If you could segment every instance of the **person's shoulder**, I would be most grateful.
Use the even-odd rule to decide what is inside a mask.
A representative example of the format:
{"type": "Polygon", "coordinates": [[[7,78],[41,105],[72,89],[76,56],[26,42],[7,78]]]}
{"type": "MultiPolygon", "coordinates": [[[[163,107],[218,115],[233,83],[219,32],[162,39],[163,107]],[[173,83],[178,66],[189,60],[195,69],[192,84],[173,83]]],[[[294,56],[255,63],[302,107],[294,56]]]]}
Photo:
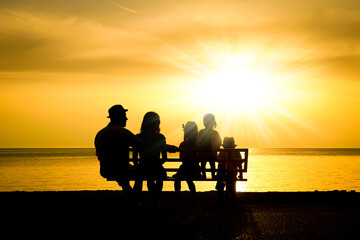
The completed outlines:
{"type": "Polygon", "coordinates": [[[133,136],[134,136],[136,135],[129,130],[130,129],[123,128],[127,133],[133,136]]]}
{"type": "Polygon", "coordinates": [[[206,129],[202,129],[198,132],[198,136],[204,135],[206,131],[206,129]]]}
{"type": "Polygon", "coordinates": [[[164,134],[159,133],[157,134],[156,134],[158,138],[163,139],[167,138],[163,135],[164,134]]]}
{"type": "Polygon", "coordinates": [[[97,136],[98,135],[105,131],[106,129],[106,127],[105,127],[101,129],[97,132],[97,136]]]}
{"type": "Polygon", "coordinates": [[[144,139],[144,135],[142,133],[138,133],[134,135],[136,136],[134,137],[138,137],[136,138],[143,140],[144,139]]]}
{"type": "Polygon", "coordinates": [[[135,137],[135,134],[134,134],[129,130],[123,127],[121,127],[120,129],[119,127],[119,132],[123,135],[125,135],[129,137],[135,137]]]}
{"type": "Polygon", "coordinates": [[[186,148],[190,149],[195,148],[193,149],[197,148],[197,147],[196,143],[192,143],[188,141],[182,141],[184,142],[180,143],[179,148],[186,148]]]}
{"type": "Polygon", "coordinates": [[[104,127],[97,132],[96,136],[100,136],[101,135],[105,133],[103,132],[105,132],[109,129],[109,125],[108,125],[104,127]]]}
{"type": "Polygon", "coordinates": [[[112,127],[111,131],[115,131],[121,133],[119,134],[133,136],[135,135],[129,130],[124,127],[117,125],[113,125],[110,127],[112,127]]]}
{"type": "Polygon", "coordinates": [[[166,144],[166,139],[164,135],[160,133],[158,133],[155,135],[155,139],[153,139],[157,142],[160,142],[162,144],[166,144]]]}
{"type": "Polygon", "coordinates": [[[207,129],[203,129],[199,130],[198,134],[199,133],[202,133],[207,129]]]}

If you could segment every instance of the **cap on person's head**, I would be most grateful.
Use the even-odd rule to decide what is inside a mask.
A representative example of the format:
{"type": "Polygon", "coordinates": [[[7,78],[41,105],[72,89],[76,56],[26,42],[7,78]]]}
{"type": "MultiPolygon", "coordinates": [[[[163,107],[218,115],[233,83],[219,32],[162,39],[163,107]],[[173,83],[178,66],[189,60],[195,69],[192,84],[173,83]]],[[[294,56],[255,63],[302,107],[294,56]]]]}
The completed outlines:
{"type": "Polygon", "coordinates": [[[225,137],[223,143],[223,147],[226,148],[233,148],[237,146],[236,144],[235,146],[235,141],[233,137],[225,137]]]}
{"type": "Polygon", "coordinates": [[[128,110],[129,109],[124,109],[122,105],[116,105],[112,106],[108,111],[109,115],[107,118],[115,118],[113,117],[123,116],[128,110]]]}

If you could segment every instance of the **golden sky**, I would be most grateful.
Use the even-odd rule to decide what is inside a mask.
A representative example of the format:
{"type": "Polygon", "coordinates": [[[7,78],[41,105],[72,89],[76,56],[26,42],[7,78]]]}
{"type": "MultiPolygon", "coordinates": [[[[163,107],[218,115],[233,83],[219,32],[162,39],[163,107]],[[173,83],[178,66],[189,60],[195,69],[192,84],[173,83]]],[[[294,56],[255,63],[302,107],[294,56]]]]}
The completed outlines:
{"type": "Polygon", "coordinates": [[[120,104],[129,109],[127,128],[136,134],[139,130],[143,115],[148,111],[157,111],[161,118],[161,131],[166,136],[168,143],[178,145],[183,137],[182,124],[192,119],[202,128],[202,116],[209,112],[214,113],[218,123],[217,129],[221,137],[234,136],[238,147],[360,147],[360,1],[312,0],[297,1],[279,0],[270,1],[266,0],[169,0],[165,1],[141,0],[76,0],[68,1],[28,0],[0,1],[0,147],[93,147],[94,134],[108,123],[107,109],[114,104],[120,104]]]}

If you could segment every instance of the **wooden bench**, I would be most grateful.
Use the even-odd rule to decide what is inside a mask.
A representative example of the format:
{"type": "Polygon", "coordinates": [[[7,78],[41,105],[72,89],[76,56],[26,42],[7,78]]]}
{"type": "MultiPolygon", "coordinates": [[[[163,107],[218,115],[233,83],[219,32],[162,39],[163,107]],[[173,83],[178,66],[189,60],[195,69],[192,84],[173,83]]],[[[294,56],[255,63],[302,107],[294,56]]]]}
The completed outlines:
{"type": "MultiPolygon", "coordinates": [[[[234,164],[241,166],[240,168],[235,171],[239,173],[235,181],[247,181],[247,179],[242,175],[247,172],[248,162],[248,149],[240,149],[237,148],[233,149],[220,149],[216,151],[219,153],[223,153],[224,158],[217,158],[216,162],[220,163],[224,163],[225,169],[220,169],[220,171],[217,167],[214,171],[217,172],[224,171],[228,171],[228,167],[234,164]],[[240,154],[241,158],[231,158],[232,153],[240,154]]],[[[176,179],[172,176],[178,171],[179,168],[172,168],[166,167],[166,163],[179,163],[178,165],[180,166],[182,162],[180,158],[168,158],[166,162],[163,165],[167,173],[168,177],[163,180],[166,181],[173,181],[176,179]]],[[[211,176],[206,178],[193,179],[193,181],[227,181],[226,177],[221,178],[217,177],[213,178],[211,176]]],[[[207,163],[206,167],[205,172],[212,172],[213,170],[210,169],[207,163]]],[[[107,181],[115,181],[115,179],[107,178],[107,181]]],[[[136,179],[131,177],[130,181],[134,181],[136,179]]],[[[130,157],[130,162],[133,161],[130,157]]],[[[130,152],[133,150],[131,149],[128,151],[130,152]]]]}

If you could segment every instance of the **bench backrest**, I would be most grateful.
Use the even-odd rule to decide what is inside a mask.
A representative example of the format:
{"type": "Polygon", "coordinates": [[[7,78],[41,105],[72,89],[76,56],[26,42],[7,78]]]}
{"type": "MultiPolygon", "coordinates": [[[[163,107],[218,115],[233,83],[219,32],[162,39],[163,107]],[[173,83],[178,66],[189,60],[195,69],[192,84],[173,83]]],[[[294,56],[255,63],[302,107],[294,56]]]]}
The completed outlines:
{"type": "MultiPolygon", "coordinates": [[[[248,163],[248,156],[249,152],[248,149],[241,149],[237,148],[231,149],[225,148],[227,149],[217,149],[217,156],[218,156],[216,161],[225,168],[219,169],[215,169],[215,172],[223,171],[226,170],[226,171],[230,170],[234,172],[239,172],[238,181],[247,181],[243,177],[243,173],[247,173],[248,163]],[[234,166],[238,166],[235,169],[234,166]]],[[[180,163],[183,161],[179,158],[168,158],[166,162],[176,162],[180,163]]],[[[177,172],[179,168],[165,168],[166,172],[177,172]]],[[[198,181],[207,181],[205,180],[212,181],[217,179],[202,179],[198,181]]],[[[194,151],[194,149],[179,149],[185,151],[194,151]]],[[[206,172],[211,172],[211,169],[205,169],[206,172]]],[[[133,161],[132,156],[130,156],[130,161],[133,161]]],[[[132,152],[132,149],[130,147],[129,152],[132,152]]],[[[197,153],[201,151],[196,150],[197,153]]],[[[169,178],[170,181],[174,179],[169,178]]]]}

